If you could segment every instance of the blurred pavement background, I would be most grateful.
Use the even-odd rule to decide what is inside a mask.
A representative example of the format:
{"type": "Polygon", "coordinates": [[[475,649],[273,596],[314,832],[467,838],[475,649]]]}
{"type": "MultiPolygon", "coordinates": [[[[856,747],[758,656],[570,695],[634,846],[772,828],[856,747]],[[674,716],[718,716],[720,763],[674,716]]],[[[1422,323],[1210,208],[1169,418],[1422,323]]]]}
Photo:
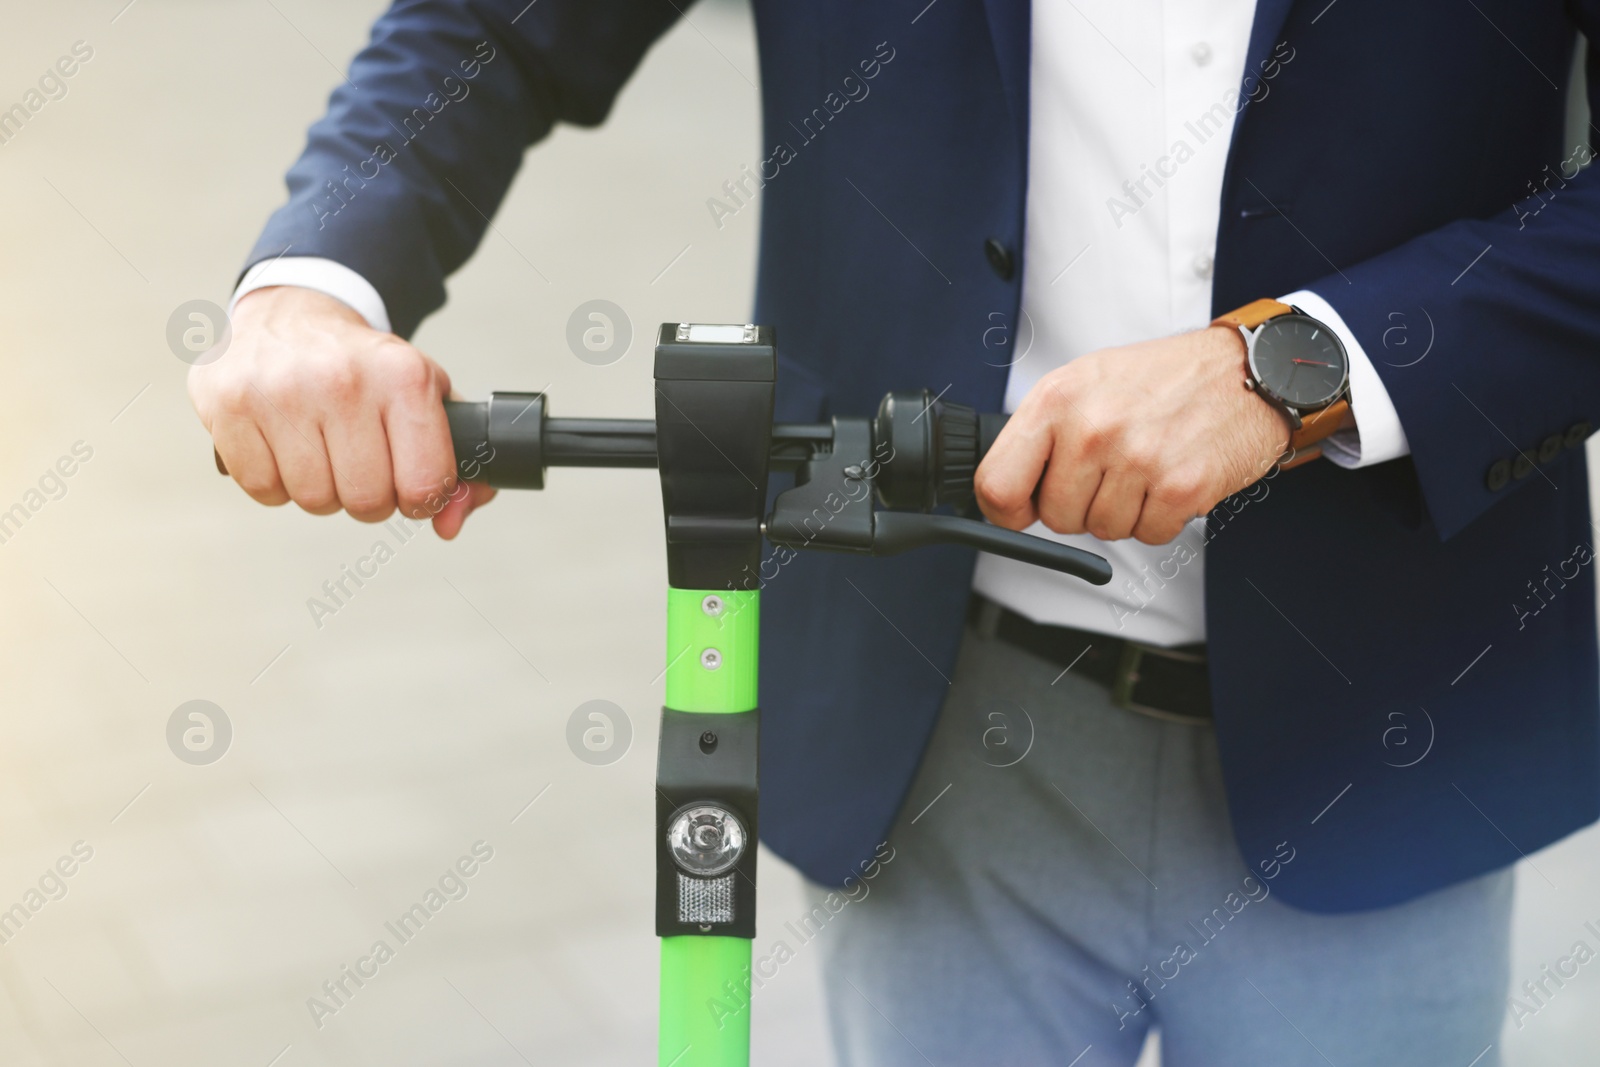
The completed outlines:
{"type": "MultiPolygon", "coordinates": [[[[0,544],[0,910],[21,902],[31,917],[0,927],[0,1064],[27,1065],[635,1065],[654,1061],[656,964],[649,871],[655,718],[661,702],[663,571],[655,474],[556,472],[544,494],[504,494],[451,545],[288,509],[260,509],[216,472],[164,332],[173,309],[194,298],[224,303],[243,256],[282,194],[281,176],[382,3],[273,0],[99,0],[11,6],[0,44],[0,109],[19,101],[63,55],[92,53],[0,152],[0,511],[22,502],[29,517],[0,544]],[[473,876],[443,883],[454,898],[318,1028],[307,1006],[399,916],[477,846],[473,876]],[[569,715],[590,699],[614,702],[631,720],[632,746],[609,766],[581,763],[565,741],[569,715]],[[221,759],[200,766],[177,759],[167,737],[173,711],[192,699],[214,702],[232,729],[221,759]],[[319,628],[305,603],[383,537],[395,555],[319,628]]],[[[650,415],[650,333],[661,320],[745,321],[752,293],[757,211],[742,211],[716,229],[704,201],[759,152],[757,67],[748,12],[733,0],[698,5],[649,57],[602,131],[563,129],[533,154],[480,254],[451,282],[451,304],[417,336],[469,398],[496,388],[549,389],[557,414],[650,415]],[[564,345],[568,315],[593,298],[621,305],[636,334],[626,357],[607,367],[580,362],[564,345]]],[[[1520,873],[1514,983],[1537,977],[1600,920],[1600,837],[1590,831],[1532,858],[1520,873]]],[[[763,1065],[829,1065],[815,949],[802,950],[755,998],[754,1059],[763,1065]]],[[[1588,967],[1503,1042],[1515,1067],[1582,1063],[1600,1040],[1600,979],[1588,967]]],[[[807,905],[799,877],[765,854],[760,952],[807,905]]]]}

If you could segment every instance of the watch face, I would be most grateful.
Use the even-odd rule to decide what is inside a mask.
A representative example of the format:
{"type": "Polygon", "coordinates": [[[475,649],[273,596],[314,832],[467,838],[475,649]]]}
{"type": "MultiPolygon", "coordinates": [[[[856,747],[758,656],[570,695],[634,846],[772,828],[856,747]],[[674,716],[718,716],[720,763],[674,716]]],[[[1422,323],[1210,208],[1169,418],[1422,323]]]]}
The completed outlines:
{"type": "Polygon", "coordinates": [[[1321,408],[1335,400],[1346,384],[1348,369],[1347,355],[1341,342],[1323,323],[1303,314],[1291,313],[1271,319],[1258,330],[1250,347],[1250,365],[1259,385],[1283,402],[1301,410],[1321,408]]]}

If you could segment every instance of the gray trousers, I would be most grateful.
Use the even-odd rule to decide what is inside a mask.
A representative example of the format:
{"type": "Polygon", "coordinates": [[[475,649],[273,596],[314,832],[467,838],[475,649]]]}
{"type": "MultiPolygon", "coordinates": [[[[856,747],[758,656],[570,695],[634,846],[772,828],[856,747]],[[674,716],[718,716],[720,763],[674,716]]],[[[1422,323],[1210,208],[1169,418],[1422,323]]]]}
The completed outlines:
{"type": "Polygon", "coordinates": [[[1512,871],[1499,871],[1389,909],[1334,916],[1298,912],[1273,895],[1271,878],[1295,860],[1292,840],[1268,856],[1240,857],[1229,823],[1212,728],[1167,722],[1114,707],[1105,688],[969,629],[936,734],[889,839],[893,850],[864,897],[841,910],[821,939],[830,1016],[842,1067],[986,1064],[1109,1067],[1133,1064],[1149,1027],[1161,1030],[1164,1067],[1435,1065],[1493,1067],[1508,991],[1512,871]]]}

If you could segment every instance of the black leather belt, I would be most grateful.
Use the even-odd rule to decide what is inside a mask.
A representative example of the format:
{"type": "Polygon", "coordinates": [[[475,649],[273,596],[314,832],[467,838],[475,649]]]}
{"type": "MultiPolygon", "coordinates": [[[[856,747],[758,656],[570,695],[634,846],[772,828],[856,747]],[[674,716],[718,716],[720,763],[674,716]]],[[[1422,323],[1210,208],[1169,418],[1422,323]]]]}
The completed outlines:
{"type": "Polygon", "coordinates": [[[1164,719],[1193,723],[1209,723],[1212,718],[1208,671],[1203,643],[1167,648],[1147,645],[1104,634],[1063,626],[1039,624],[979,594],[971,595],[968,620],[982,636],[996,638],[1063,668],[1062,675],[1070,672],[1108,687],[1115,706],[1164,719]]]}

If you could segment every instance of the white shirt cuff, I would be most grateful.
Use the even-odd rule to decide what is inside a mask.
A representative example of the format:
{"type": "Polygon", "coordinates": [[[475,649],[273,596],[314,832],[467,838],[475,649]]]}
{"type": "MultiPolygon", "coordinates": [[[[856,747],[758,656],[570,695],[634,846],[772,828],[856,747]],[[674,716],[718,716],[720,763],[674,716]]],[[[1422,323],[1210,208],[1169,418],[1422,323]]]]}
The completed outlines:
{"type": "Polygon", "coordinates": [[[374,330],[391,333],[390,320],[382,297],[367,279],[345,265],[326,258],[281,256],[276,259],[259,262],[247,271],[235,291],[228,307],[230,317],[239,300],[248,293],[263,288],[278,286],[295,286],[319,292],[342,302],[360,314],[374,330]]]}
{"type": "Polygon", "coordinates": [[[1323,456],[1337,465],[1351,469],[1373,465],[1409,455],[1409,444],[1395,408],[1382,381],[1363,348],[1335,309],[1319,295],[1310,291],[1302,290],[1280,298],[1280,302],[1293,305],[1327,325],[1341,340],[1349,357],[1349,397],[1357,427],[1335,433],[1323,441],[1323,456]]]}

